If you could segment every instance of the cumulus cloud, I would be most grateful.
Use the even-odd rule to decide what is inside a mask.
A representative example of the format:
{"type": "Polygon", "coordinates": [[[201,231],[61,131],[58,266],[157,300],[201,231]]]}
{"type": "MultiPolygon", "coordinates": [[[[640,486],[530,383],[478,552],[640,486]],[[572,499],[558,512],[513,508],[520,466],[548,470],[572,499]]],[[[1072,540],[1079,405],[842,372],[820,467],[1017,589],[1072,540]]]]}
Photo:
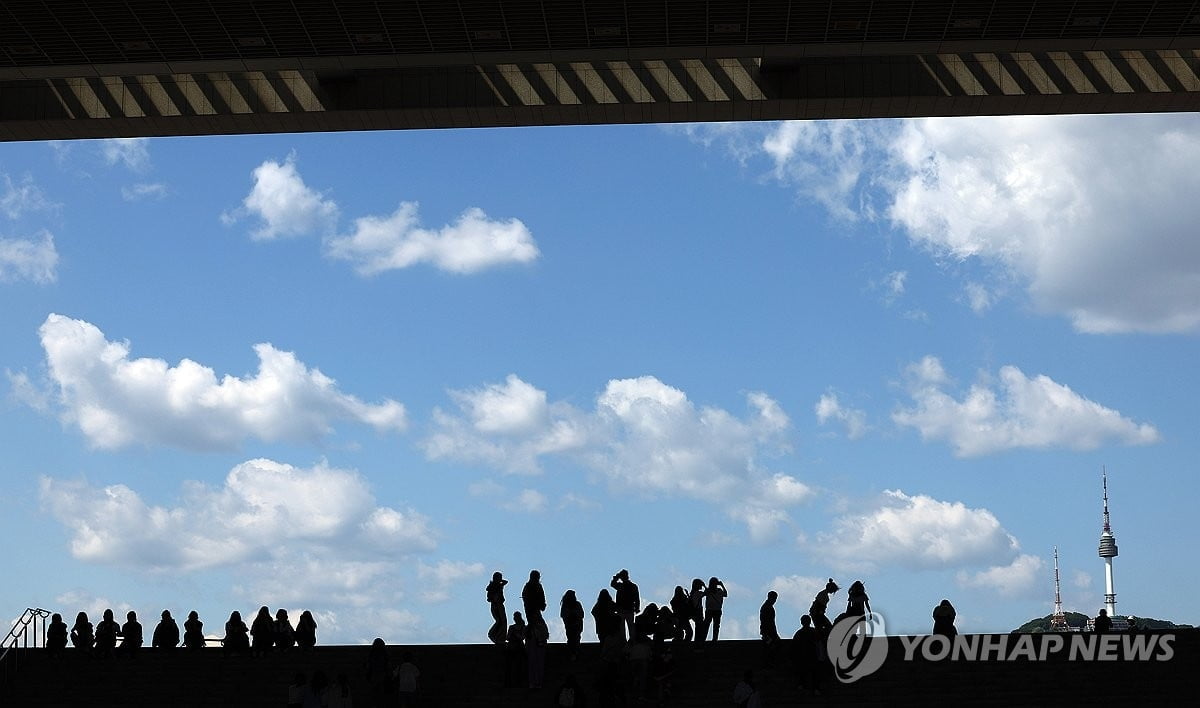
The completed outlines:
{"type": "Polygon", "coordinates": [[[1011,597],[1027,593],[1039,585],[1043,585],[1045,580],[1043,570],[1045,563],[1041,558],[1027,554],[1020,554],[1008,564],[991,567],[985,570],[973,573],[961,571],[957,574],[957,581],[962,587],[987,589],[1005,597],[1011,597]]]}
{"type": "Polygon", "coordinates": [[[980,508],[970,508],[961,502],[946,502],[924,495],[908,495],[900,490],[886,490],[880,506],[860,513],[850,513],[836,519],[831,530],[819,536],[817,547],[838,567],[869,570],[879,566],[894,565],[917,569],[951,568],[966,565],[979,565],[1013,557],[1019,547],[1015,538],[1006,531],[990,511],[980,508]]]}
{"type": "Polygon", "coordinates": [[[250,233],[254,240],[273,240],[281,238],[330,233],[334,229],[338,215],[337,204],[305,184],[296,167],[294,155],[290,155],[283,163],[267,160],[254,169],[252,175],[254,183],[240,210],[222,216],[223,222],[231,223],[244,213],[258,218],[259,226],[250,233]]]}
{"type": "MultiPolygon", "coordinates": [[[[773,165],[772,174],[842,220],[886,220],[940,262],[974,262],[995,276],[1000,286],[1011,281],[1023,286],[1034,305],[1043,311],[1066,315],[1078,331],[1097,333],[1132,332],[1186,332],[1200,329],[1200,242],[1193,237],[1200,205],[1193,197],[1200,189],[1200,174],[1193,168],[1200,157],[1200,140],[1193,115],[1027,116],[916,119],[907,121],[804,121],[777,123],[766,129],[751,126],[722,141],[744,146],[746,130],[762,137],[756,153],[773,165]]],[[[968,288],[968,303],[978,312],[990,305],[1004,287],[968,288]]]]}
{"type": "Polygon", "coordinates": [[[382,559],[432,551],[437,543],[427,518],[413,510],[377,506],[365,480],[355,472],[331,467],[323,463],[305,469],[266,459],[255,459],[237,465],[227,474],[223,486],[215,489],[200,482],[186,482],[179,504],[171,507],[148,504],[135,490],[120,484],[94,488],[86,482],[41,478],[40,495],[43,506],[69,530],[71,555],[83,561],[162,571],[191,571],[249,563],[268,563],[298,553],[310,558],[336,558],[349,564],[341,571],[369,579],[372,565],[382,559]]]}
{"type": "Polygon", "coordinates": [[[149,166],[150,160],[148,148],[149,138],[113,138],[100,141],[100,149],[102,157],[109,166],[121,164],[127,168],[136,171],[143,171],[149,166]]]}
{"type": "Polygon", "coordinates": [[[368,216],[355,219],[353,233],[330,239],[327,245],[330,257],[351,262],[359,274],[366,276],[426,263],[445,271],[466,274],[509,263],[527,263],[537,259],[539,251],[528,228],[519,219],[493,220],[479,208],[469,208],[461,214],[457,221],[437,229],[429,229],[421,226],[416,202],[403,202],[394,213],[386,217],[368,216]]]}
{"type": "Polygon", "coordinates": [[[928,356],[908,367],[908,383],[914,406],[895,411],[891,417],[898,425],[915,428],[925,440],[946,440],[959,457],[978,456],[1016,448],[1065,447],[1090,451],[1110,441],[1133,445],[1156,443],[1161,437],[1152,425],[1132,421],[1114,410],[1087,399],[1044,375],[1030,378],[1015,366],[1004,366],[999,371],[998,389],[986,381],[972,385],[960,402],[947,392],[949,379],[937,357],[928,356]]]}
{"type": "Polygon", "coordinates": [[[814,407],[818,422],[821,426],[831,422],[836,422],[844,426],[847,437],[852,440],[861,438],[867,430],[866,413],[859,409],[843,406],[836,393],[829,392],[822,395],[814,407]]]}
{"type": "Polygon", "coordinates": [[[720,408],[694,405],[683,392],[651,376],[610,380],[589,412],[565,402],[549,402],[545,393],[511,374],[504,383],[449,393],[459,409],[457,413],[434,410],[435,431],[422,442],[428,457],[482,463],[509,472],[538,473],[544,460],[551,457],[567,459],[591,469],[618,491],[649,497],[678,496],[719,504],[733,517],[746,523],[754,540],[771,540],[788,517],[784,510],[809,498],[811,489],[789,475],[768,472],[759,461],[766,453],[786,449],[790,421],[777,402],[759,391],[747,395],[749,414],[742,419],[720,408]]]}
{"type": "Polygon", "coordinates": [[[170,445],[202,450],[235,448],[247,436],[267,440],[315,441],[330,433],[334,420],[349,420],[367,424],[380,431],[401,431],[407,426],[404,406],[390,399],[373,405],[340,391],[333,379],[299,361],[293,353],[279,350],[267,343],[254,345],[260,363],[256,375],[241,378],[227,374],[218,380],[213,370],[187,358],[172,366],[162,359],[130,358],[130,343],[109,341],[100,329],[88,322],[51,313],[39,330],[51,381],[56,385],[64,419],[77,425],[93,445],[110,450],[138,443],[170,445]]]}
{"type": "Polygon", "coordinates": [[[57,279],[58,254],[51,234],[44,230],[32,238],[10,238],[0,237],[0,282],[10,282],[26,280],[41,284],[52,283],[57,279]]]}

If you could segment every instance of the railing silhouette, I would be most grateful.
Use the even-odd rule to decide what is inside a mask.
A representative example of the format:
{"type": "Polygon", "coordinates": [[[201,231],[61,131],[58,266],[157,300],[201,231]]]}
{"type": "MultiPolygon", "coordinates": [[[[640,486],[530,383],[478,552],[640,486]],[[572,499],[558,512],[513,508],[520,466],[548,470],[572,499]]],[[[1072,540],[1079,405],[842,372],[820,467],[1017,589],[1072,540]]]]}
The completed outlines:
{"type": "Polygon", "coordinates": [[[48,621],[51,615],[50,611],[39,608],[26,608],[22,615],[12,625],[7,635],[0,644],[0,686],[6,686],[12,682],[18,670],[17,661],[18,652],[12,650],[18,648],[45,647],[48,621]]]}

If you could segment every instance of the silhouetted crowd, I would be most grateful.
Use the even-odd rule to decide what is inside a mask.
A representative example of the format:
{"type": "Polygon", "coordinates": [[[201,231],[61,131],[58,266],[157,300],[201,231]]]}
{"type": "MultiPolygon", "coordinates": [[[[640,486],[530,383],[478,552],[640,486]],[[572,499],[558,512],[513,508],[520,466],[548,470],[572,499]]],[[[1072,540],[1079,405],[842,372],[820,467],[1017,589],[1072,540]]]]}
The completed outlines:
{"type": "MultiPolygon", "coordinates": [[[[703,654],[706,643],[719,641],[727,590],[721,578],[693,579],[688,586],[677,585],[666,603],[646,602],[628,570],[622,569],[598,592],[589,612],[571,588],[560,597],[558,611],[566,636],[568,668],[556,688],[554,706],[583,706],[590,695],[598,698],[600,706],[625,705],[632,700],[652,700],[663,706],[670,700],[678,653],[703,654]],[[595,684],[582,687],[570,667],[578,660],[588,614],[599,645],[599,664],[590,666],[595,684]]],[[[540,572],[533,569],[520,591],[521,610],[507,615],[504,592],[509,581],[496,571],[485,590],[493,622],[486,635],[501,650],[497,677],[507,689],[541,689],[546,682],[546,651],[550,636],[546,618],[548,603],[540,572]]],[[[218,641],[225,653],[259,657],[279,650],[310,649],[315,646],[317,625],[310,611],[303,611],[294,627],[284,608],[272,613],[264,605],[248,626],[238,611],[231,612],[221,639],[207,638],[197,611],[190,612],[181,629],[166,609],[151,636],[151,647],[168,652],[196,650],[218,641]]],[[[807,613],[800,617],[800,626],[791,636],[789,660],[783,668],[802,692],[819,693],[831,671],[825,643],[836,621],[848,617],[863,618],[872,611],[864,583],[856,580],[847,590],[846,609],[832,621],[828,616],[830,603],[841,588],[831,577],[814,595],[807,613]]],[[[143,645],[143,629],[134,611],[128,612],[124,624],[117,624],[112,611],[107,609],[94,627],[85,612],[78,613],[74,626],[69,629],[58,613],[53,615],[45,636],[48,651],[58,656],[69,644],[95,657],[136,656],[143,645]]],[[[373,641],[365,666],[369,696],[359,696],[359,705],[394,706],[416,705],[421,674],[410,652],[404,652],[401,663],[392,665],[383,639],[373,641]]],[[[344,673],[331,680],[319,669],[308,675],[298,672],[288,687],[288,706],[332,708],[354,705],[350,681],[344,673]]],[[[759,632],[762,642],[761,668],[773,668],[780,660],[781,639],[775,607],[779,594],[771,589],[759,608],[759,632]]],[[[734,704],[754,707],[763,701],[752,669],[733,688],[734,704]]],[[[934,633],[954,636],[955,609],[946,599],[933,610],[934,633]]]]}
{"type": "MultiPolygon", "coordinates": [[[[101,658],[121,654],[134,658],[145,642],[143,630],[135,611],[128,611],[124,624],[117,624],[112,609],[106,609],[100,622],[93,626],[86,612],[78,612],[74,626],[68,629],[60,614],[54,612],[46,632],[46,647],[53,655],[61,652],[68,644],[101,658]]],[[[316,623],[310,611],[303,611],[294,628],[285,609],[278,609],[273,618],[266,606],[260,608],[251,626],[247,627],[238,611],[233,611],[225,625],[225,636],[218,640],[227,652],[261,655],[270,649],[288,649],[298,646],[303,649],[311,649],[316,643],[316,623]]],[[[151,646],[156,649],[173,650],[180,647],[193,650],[205,647],[209,640],[205,636],[202,622],[196,611],[191,611],[184,623],[182,638],[179,627],[169,610],[164,610],[151,638],[151,646]]]]}

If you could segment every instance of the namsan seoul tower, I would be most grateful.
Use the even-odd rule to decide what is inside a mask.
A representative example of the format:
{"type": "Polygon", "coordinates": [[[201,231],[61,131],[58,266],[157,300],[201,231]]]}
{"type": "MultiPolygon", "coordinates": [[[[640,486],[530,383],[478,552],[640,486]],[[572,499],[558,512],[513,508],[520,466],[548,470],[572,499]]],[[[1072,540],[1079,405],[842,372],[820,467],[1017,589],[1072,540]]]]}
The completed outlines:
{"type": "Polygon", "coordinates": [[[1099,556],[1105,560],[1105,607],[1110,618],[1115,617],[1116,594],[1114,588],[1112,559],[1118,555],[1118,547],[1110,526],[1110,518],[1108,504],[1106,470],[1104,470],[1102,478],[1103,482],[1103,528],[1099,543],[1099,556]]]}

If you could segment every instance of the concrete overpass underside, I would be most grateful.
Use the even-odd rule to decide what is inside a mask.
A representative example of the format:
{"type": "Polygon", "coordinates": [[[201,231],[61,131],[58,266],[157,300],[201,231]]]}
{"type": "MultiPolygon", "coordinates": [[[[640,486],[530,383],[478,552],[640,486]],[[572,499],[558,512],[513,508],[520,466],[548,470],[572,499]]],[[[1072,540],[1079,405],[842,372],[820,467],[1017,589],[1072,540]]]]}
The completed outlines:
{"type": "Polygon", "coordinates": [[[0,6],[0,140],[502,126],[972,115],[1190,111],[1200,110],[1200,0],[1079,0],[489,0],[368,2],[336,0],[252,1],[114,0],[97,2],[6,2],[0,6]]]}

